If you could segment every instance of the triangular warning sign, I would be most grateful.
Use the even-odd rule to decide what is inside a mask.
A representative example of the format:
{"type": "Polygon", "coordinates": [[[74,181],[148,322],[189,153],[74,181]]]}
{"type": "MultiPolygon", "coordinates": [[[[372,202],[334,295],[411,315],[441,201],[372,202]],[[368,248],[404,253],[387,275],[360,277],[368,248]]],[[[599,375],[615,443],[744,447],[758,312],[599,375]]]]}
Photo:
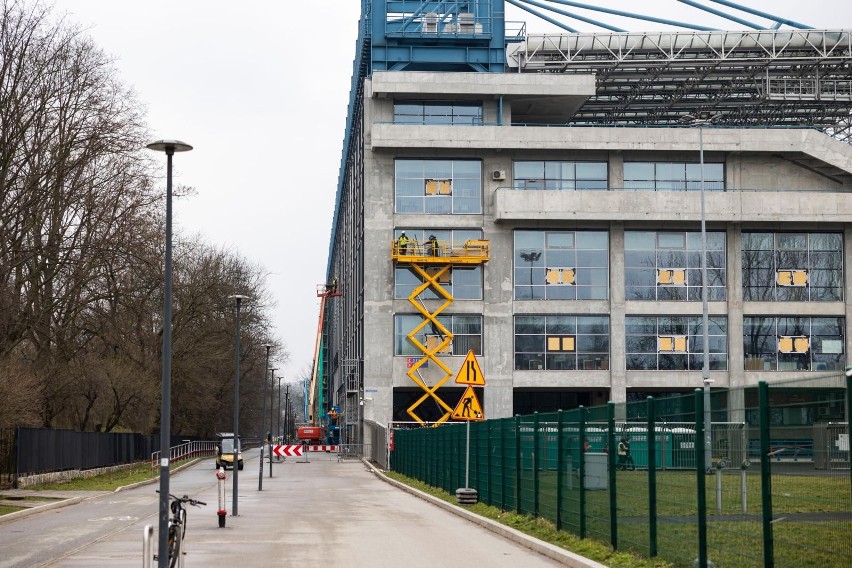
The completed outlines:
{"type": "Polygon", "coordinates": [[[472,350],[469,350],[465,359],[455,379],[455,384],[463,384],[477,386],[485,386],[486,382],[481,369],[472,350]]]}
{"type": "Polygon", "coordinates": [[[456,420],[473,421],[481,421],[485,419],[480,403],[472,386],[468,386],[459,402],[453,411],[452,418],[456,420]]]}

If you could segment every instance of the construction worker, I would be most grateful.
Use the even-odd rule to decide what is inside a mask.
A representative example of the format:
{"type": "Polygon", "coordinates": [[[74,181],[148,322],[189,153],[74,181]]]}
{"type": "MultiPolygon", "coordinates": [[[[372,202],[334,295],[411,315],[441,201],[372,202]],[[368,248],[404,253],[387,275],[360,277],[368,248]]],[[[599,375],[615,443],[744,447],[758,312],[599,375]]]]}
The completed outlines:
{"type": "Polygon", "coordinates": [[[434,235],[430,235],[428,239],[428,248],[430,256],[440,256],[440,248],[437,239],[434,235]]]}
{"type": "Polygon", "coordinates": [[[330,293],[335,293],[337,292],[338,284],[338,279],[336,275],[332,278],[329,288],[330,293]]]}
{"type": "Polygon", "coordinates": [[[409,239],[403,230],[397,240],[397,244],[400,255],[404,255],[408,254],[409,239]]]}

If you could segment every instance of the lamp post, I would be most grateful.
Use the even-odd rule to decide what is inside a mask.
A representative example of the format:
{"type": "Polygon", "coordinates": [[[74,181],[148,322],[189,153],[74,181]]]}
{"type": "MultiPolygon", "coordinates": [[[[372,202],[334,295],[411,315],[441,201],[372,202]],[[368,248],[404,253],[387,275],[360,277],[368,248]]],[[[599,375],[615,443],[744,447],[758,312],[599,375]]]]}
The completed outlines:
{"type": "Polygon", "coordinates": [[[284,436],[286,440],[286,435],[288,430],[289,410],[289,384],[287,384],[285,388],[285,393],[284,416],[284,436]]]}
{"type": "Polygon", "coordinates": [[[707,272],[707,248],[705,198],[705,183],[703,137],[703,127],[716,119],[719,115],[706,112],[702,112],[695,115],[684,115],[684,121],[698,127],[699,137],[700,195],[701,243],[702,313],[703,351],[702,379],[703,383],[704,415],[704,467],[710,469],[712,465],[712,431],[711,408],[710,386],[713,381],[710,377],[709,368],[709,322],[707,272]]]}
{"type": "MultiPolygon", "coordinates": [[[[272,368],[268,370],[270,370],[272,374],[271,377],[269,393],[270,403],[270,423],[268,431],[270,436],[270,444],[273,437],[273,430],[272,426],[273,422],[274,402],[272,398],[275,391],[274,389],[275,381],[274,375],[277,368],[272,368]]],[[[272,456],[270,452],[269,461],[269,477],[272,478],[272,456]]]]}
{"type": "Polygon", "coordinates": [[[276,415],[276,435],[280,435],[280,429],[281,407],[281,377],[278,380],[278,411],[276,415]]]}
{"type": "Polygon", "coordinates": [[[165,247],[163,325],[163,352],[161,392],[160,461],[159,486],[158,567],[165,568],[168,564],[169,469],[170,429],[171,363],[172,301],[172,161],[174,153],[191,151],[193,146],[177,140],[159,140],[145,146],[151,150],[165,152],[167,157],[167,173],[165,247]]]}
{"type": "MultiPolygon", "coordinates": [[[[266,387],[269,368],[269,355],[272,344],[264,344],[266,351],[266,359],[265,370],[262,388],[262,411],[258,433],[258,436],[262,441],[264,437],[262,432],[265,422],[266,400],[266,387]]],[[[264,452],[264,444],[261,443],[259,464],[259,470],[258,491],[262,491],[263,466],[264,452]]],[[[270,452],[269,457],[271,462],[272,441],[270,438],[268,442],[270,445],[270,452]]]]}
{"type": "Polygon", "coordinates": [[[239,434],[239,396],[240,374],[240,310],[242,300],[247,299],[247,296],[241,295],[233,295],[228,297],[235,300],[236,312],[235,327],[236,325],[235,337],[235,362],[233,424],[234,448],[234,458],[232,464],[233,478],[232,495],[232,516],[238,516],[238,473],[239,469],[238,458],[241,452],[241,446],[239,434]]]}

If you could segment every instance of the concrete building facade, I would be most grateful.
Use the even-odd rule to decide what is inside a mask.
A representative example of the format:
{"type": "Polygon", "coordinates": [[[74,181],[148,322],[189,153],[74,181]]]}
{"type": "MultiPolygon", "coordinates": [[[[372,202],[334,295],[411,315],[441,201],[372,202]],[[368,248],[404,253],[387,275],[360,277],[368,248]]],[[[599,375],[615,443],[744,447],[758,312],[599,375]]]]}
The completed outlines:
{"type": "Polygon", "coordinates": [[[380,424],[445,421],[448,412],[437,398],[454,407],[463,391],[434,359],[418,367],[424,346],[454,374],[472,349],[488,383],[480,394],[486,419],[618,402],[703,388],[704,341],[701,257],[706,250],[709,371],[713,389],[756,385],[758,381],[844,369],[848,362],[852,282],[849,272],[852,231],[852,146],[815,128],[776,128],[777,120],[680,124],[676,116],[667,123],[583,124],[571,121],[602,89],[594,73],[497,73],[373,70],[358,85],[350,109],[351,124],[332,234],[329,275],[339,276],[345,296],[330,304],[326,338],[329,403],[340,406],[347,426],[344,440],[359,441],[363,420],[380,424]],[[428,238],[435,235],[447,257],[466,242],[488,241],[488,260],[472,266],[452,264],[439,280],[453,297],[449,303],[428,284],[413,302],[410,295],[428,278],[401,259],[397,241],[402,232],[425,256],[428,238]],[[702,199],[707,242],[701,240],[702,199]],[[424,311],[441,323],[424,322],[424,311]]]}

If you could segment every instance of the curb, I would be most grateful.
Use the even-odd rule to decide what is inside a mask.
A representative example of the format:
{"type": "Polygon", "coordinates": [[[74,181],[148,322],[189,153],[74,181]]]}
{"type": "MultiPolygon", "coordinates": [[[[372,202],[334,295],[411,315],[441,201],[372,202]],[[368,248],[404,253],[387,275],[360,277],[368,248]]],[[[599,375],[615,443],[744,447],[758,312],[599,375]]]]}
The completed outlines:
{"type": "Polygon", "coordinates": [[[111,493],[108,491],[104,491],[99,494],[93,495],[74,497],[30,508],[0,516],[0,525],[12,522],[36,513],[60,508],[78,503],[86,500],[105,495],[111,493]]]}
{"type": "Polygon", "coordinates": [[[516,543],[572,568],[608,568],[607,566],[533,537],[515,529],[475,514],[463,508],[444,501],[385,476],[384,473],[367,460],[362,458],[362,462],[380,479],[392,485],[458,516],[463,518],[516,543]]]}

